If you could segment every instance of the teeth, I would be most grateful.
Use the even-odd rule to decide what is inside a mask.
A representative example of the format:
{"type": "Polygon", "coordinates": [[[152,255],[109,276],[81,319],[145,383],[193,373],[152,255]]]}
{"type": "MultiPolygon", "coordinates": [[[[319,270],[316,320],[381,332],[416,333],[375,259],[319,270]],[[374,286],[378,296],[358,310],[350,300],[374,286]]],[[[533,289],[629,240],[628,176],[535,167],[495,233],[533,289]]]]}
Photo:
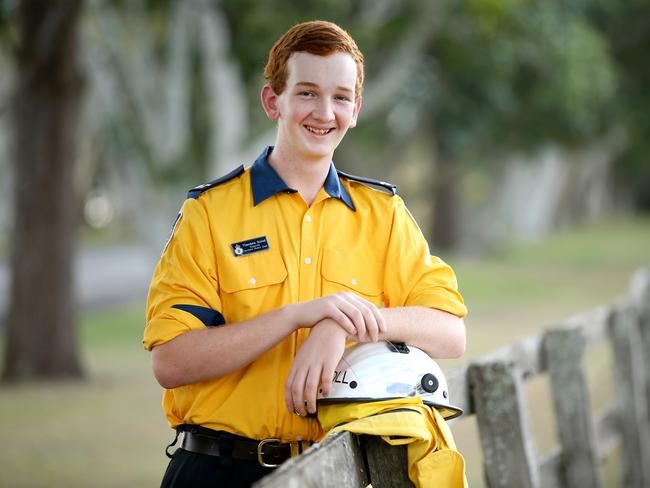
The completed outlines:
{"type": "Polygon", "coordinates": [[[328,133],[331,129],[320,129],[308,126],[305,126],[309,131],[320,135],[324,135],[328,133]]]}

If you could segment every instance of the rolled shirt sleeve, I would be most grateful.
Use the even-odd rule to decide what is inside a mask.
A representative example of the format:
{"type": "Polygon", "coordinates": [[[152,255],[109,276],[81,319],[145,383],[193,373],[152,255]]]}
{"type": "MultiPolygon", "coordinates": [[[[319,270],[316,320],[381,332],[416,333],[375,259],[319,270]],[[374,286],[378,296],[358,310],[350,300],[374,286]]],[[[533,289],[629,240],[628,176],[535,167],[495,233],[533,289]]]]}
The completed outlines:
{"type": "Polygon", "coordinates": [[[167,245],[155,270],[151,283],[147,301],[147,320],[143,340],[144,349],[150,350],[157,345],[165,343],[190,330],[225,324],[219,293],[219,285],[210,224],[201,200],[188,199],[184,203],[167,245]]]}

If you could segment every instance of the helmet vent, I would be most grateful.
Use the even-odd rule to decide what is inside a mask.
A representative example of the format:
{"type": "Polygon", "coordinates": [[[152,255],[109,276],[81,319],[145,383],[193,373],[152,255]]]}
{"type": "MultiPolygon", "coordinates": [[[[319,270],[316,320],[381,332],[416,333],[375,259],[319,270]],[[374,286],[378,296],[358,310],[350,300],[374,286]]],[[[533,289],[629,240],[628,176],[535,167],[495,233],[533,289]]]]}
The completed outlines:
{"type": "Polygon", "coordinates": [[[405,343],[387,341],[387,345],[389,349],[393,352],[395,352],[403,354],[407,354],[411,351],[405,343]]]}

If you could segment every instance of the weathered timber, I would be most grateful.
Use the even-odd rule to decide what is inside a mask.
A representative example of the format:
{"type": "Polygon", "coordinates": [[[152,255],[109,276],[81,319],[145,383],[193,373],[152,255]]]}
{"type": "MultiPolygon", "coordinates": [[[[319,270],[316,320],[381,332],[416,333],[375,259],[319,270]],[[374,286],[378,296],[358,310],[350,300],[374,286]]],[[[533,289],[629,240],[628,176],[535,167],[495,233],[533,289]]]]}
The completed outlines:
{"type": "Polygon", "coordinates": [[[488,484],[492,488],[504,487],[535,488],[540,487],[540,476],[523,391],[521,375],[512,363],[501,362],[473,363],[469,371],[469,378],[472,388],[484,459],[484,466],[488,484]]]}
{"type": "Polygon", "coordinates": [[[453,399],[453,404],[461,409],[464,415],[470,415],[474,413],[472,401],[467,378],[468,365],[462,365],[451,370],[450,372],[446,373],[446,378],[448,383],[449,397],[453,399]]]}
{"type": "Polygon", "coordinates": [[[618,410],[613,406],[610,407],[594,415],[594,423],[595,437],[597,440],[597,454],[600,462],[619,445],[621,441],[618,410]]]}
{"type": "Polygon", "coordinates": [[[555,448],[550,454],[539,461],[540,481],[540,485],[543,487],[559,487],[563,486],[562,467],[561,469],[562,457],[562,453],[560,448],[555,448]]]}
{"type": "Polygon", "coordinates": [[[561,447],[561,470],[562,486],[577,488],[588,486],[594,488],[601,486],[597,470],[597,456],[592,421],[588,389],[583,364],[586,341],[580,329],[570,328],[552,329],[546,332],[543,344],[551,382],[556,419],[556,425],[561,447]]]}
{"type": "Polygon", "coordinates": [[[414,487],[408,475],[408,471],[407,446],[392,446],[384,441],[379,437],[367,435],[361,436],[361,444],[366,453],[369,473],[373,488],[390,488],[401,487],[405,488],[414,487]]]}
{"type": "Polygon", "coordinates": [[[608,325],[609,315],[611,310],[611,306],[600,306],[571,316],[562,321],[564,327],[579,329],[586,342],[586,346],[595,346],[609,340],[608,325]]]}
{"type": "Polygon", "coordinates": [[[535,334],[523,338],[519,340],[501,347],[479,359],[481,363],[496,362],[507,362],[516,365],[521,377],[526,378],[534,376],[546,370],[546,366],[541,348],[542,334],[535,334]]]}
{"type": "Polygon", "coordinates": [[[348,432],[333,434],[322,442],[313,446],[302,455],[286,462],[274,472],[252,485],[257,488],[365,488],[369,483],[363,454],[357,437],[348,432]]]}
{"type": "Polygon", "coordinates": [[[623,448],[622,458],[624,486],[637,487],[650,486],[650,426],[648,422],[648,408],[645,387],[645,378],[647,367],[644,358],[639,328],[640,318],[639,310],[627,303],[623,303],[612,312],[610,326],[614,351],[615,377],[618,388],[616,395],[618,410],[618,416],[623,448]]]}
{"type": "Polygon", "coordinates": [[[636,271],[631,281],[630,292],[631,300],[633,305],[639,312],[639,322],[641,339],[643,350],[645,369],[645,381],[646,403],[650,412],[650,266],[636,271]]]}

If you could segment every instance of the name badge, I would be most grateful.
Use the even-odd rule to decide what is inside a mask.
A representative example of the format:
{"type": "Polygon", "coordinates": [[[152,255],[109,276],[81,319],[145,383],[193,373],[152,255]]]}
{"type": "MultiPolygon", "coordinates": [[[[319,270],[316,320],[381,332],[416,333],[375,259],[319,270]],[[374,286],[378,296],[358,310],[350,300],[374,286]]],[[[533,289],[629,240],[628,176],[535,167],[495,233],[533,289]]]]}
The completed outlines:
{"type": "Polygon", "coordinates": [[[233,252],[236,257],[239,257],[269,249],[269,244],[266,236],[261,236],[250,239],[243,241],[232,243],[230,245],[233,252]]]}

